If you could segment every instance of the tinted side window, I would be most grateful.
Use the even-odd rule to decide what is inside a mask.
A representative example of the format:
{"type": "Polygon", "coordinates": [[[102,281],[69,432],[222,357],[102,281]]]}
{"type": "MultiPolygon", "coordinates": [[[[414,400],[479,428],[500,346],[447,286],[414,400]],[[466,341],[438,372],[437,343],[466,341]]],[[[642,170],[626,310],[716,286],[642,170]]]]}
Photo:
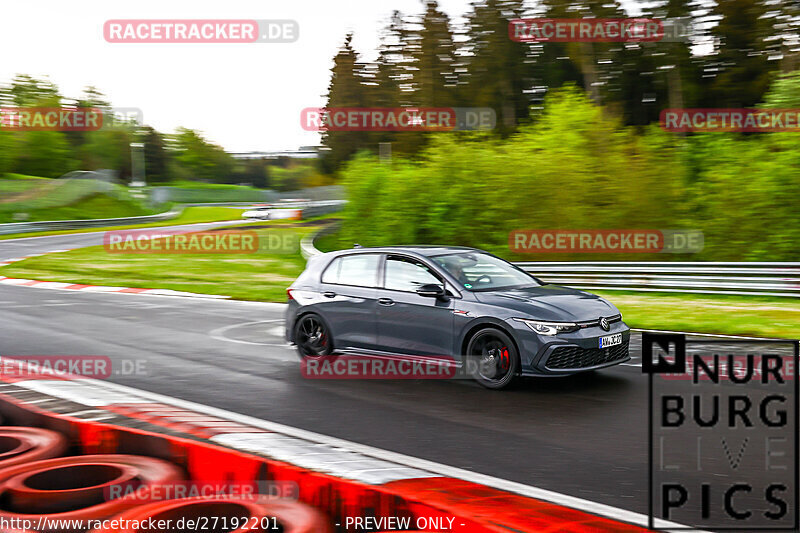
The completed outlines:
{"type": "Polygon", "coordinates": [[[321,279],[322,283],[338,283],[339,276],[341,268],[342,259],[341,257],[333,260],[329,266],[325,270],[321,279]]]}
{"type": "Polygon", "coordinates": [[[374,254],[358,254],[336,258],[328,267],[323,274],[322,278],[322,282],[335,284],[368,287],[376,287],[378,260],[379,256],[374,254]]]}
{"type": "Polygon", "coordinates": [[[424,265],[412,260],[401,258],[395,258],[389,257],[386,262],[385,283],[386,289],[410,292],[414,292],[421,286],[427,284],[441,284],[441,281],[424,265]]]}

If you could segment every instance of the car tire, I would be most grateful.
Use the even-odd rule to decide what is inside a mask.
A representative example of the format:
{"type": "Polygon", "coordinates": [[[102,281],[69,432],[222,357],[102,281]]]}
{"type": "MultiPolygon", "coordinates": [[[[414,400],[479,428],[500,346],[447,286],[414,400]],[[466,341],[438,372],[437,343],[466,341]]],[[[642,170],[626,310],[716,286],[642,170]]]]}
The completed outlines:
{"type": "Polygon", "coordinates": [[[325,321],[318,315],[314,313],[308,313],[298,317],[294,327],[294,341],[301,360],[329,356],[333,351],[333,341],[330,329],[325,321]]]}
{"type": "Polygon", "coordinates": [[[509,387],[516,381],[520,365],[518,352],[512,339],[504,332],[496,328],[486,327],[474,333],[468,342],[465,361],[468,366],[467,370],[478,383],[487,388],[497,390],[509,387]]]}

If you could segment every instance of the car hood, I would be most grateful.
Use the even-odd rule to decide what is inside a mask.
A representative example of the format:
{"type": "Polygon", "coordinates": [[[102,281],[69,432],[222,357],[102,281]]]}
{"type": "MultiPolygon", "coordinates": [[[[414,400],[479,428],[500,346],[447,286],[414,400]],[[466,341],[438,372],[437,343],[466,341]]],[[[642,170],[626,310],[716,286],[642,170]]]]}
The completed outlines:
{"type": "Polygon", "coordinates": [[[554,321],[587,321],[619,314],[617,308],[602,298],[593,294],[571,288],[548,284],[541,286],[504,290],[481,292],[475,292],[476,298],[482,303],[501,306],[518,312],[519,318],[529,318],[554,321]]]}

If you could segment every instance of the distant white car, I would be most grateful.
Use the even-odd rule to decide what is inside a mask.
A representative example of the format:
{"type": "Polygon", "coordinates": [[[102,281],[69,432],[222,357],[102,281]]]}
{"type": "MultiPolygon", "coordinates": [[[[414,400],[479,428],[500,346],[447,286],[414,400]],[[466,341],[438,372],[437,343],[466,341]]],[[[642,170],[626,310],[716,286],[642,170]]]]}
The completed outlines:
{"type": "Polygon", "coordinates": [[[242,214],[242,218],[246,219],[257,220],[270,220],[270,213],[271,209],[268,207],[262,207],[246,211],[242,214]]]}

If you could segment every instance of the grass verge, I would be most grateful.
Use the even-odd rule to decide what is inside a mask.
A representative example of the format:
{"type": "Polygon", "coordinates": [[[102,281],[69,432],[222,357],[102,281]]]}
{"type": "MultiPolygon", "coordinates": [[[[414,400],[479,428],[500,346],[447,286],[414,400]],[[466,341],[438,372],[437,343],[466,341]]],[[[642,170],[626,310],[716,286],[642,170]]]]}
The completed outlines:
{"type": "Polygon", "coordinates": [[[0,180],[0,223],[9,223],[17,221],[48,221],[149,215],[154,212],[133,196],[127,188],[118,184],[86,179],[33,179],[18,175],[13,179],[0,180]]]}
{"type": "Polygon", "coordinates": [[[151,187],[163,187],[169,191],[169,201],[181,203],[204,203],[227,202],[266,202],[272,199],[277,199],[277,195],[265,189],[259,189],[254,187],[230,184],[221,184],[185,181],[177,181],[168,183],[150,184],[151,187]]]}
{"type": "Polygon", "coordinates": [[[145,288],[158,288],[207,294],[223,295],[242,300],[285,301],[285,290],[306,266],[299,250],[299,240],[308,233],[319,229],[318,225],[280,224],[255,230],[260,237],[269,234],[281,237],[290,233],[296,246],[287,251],[273,252],[266,250],[250,254],[109,254],[101,245],[31,258],[0,268],[0,276],[100,285],[145,288]]]}
{"type": "MultiPolygon", "coordinates": [[[[109,254],[100,246],[32,258],[0,268],[0,275],[12,277],[102,285],[171,289],[192,292],[224,295],[243,300],[284,301],[286,288],[304,268],[305,262],[297,249],[290,253],[218,254],[109,254]]],[[[631,328],[676,330],[737,335],[794,338],[800,337],[800,302],[794,299],[738,296],[653,293],[646,294],[611,291],[592,291],[606,298],[618,307],[631,328]]],[[[332,217],[321,217],[314,220],[299,222],[280,221],[242,224],[260,234],[292,232],[297,241],[308,233],[316,231],[332,217]]],[[[205,222],[229,208],[197,208],[188,208],[178,223],[205,222]]]]}
{"type": "Polygon", "coordinates": [[[646,294],[611,291],[591,291],[606,298],[619,308],[627,324],[636,328],[686,331],[735,335],[756,336],[796,339],[800,337],[800,301],[792,298],[777,298],[717,295],[702,295],[659,293],[646,294]]]}

